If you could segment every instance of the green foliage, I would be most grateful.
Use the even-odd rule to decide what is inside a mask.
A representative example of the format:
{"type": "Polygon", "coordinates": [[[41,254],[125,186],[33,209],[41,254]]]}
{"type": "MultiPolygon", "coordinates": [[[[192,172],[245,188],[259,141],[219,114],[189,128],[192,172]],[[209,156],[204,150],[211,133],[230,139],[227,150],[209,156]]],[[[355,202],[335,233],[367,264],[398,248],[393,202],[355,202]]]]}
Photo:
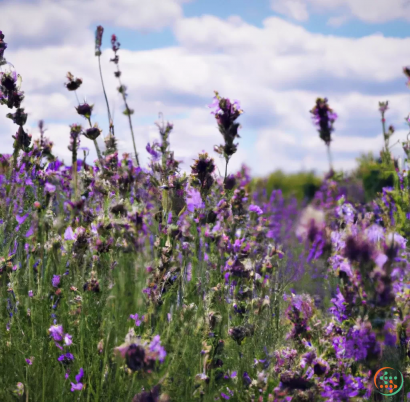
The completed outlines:
{"type": "Polygon", "coordinates": [[[303,172],[291,174],[287,174],[280,170],[277,170],[264,179],[254,179],[252,183],[253,188],[259,190],[266,189],[268,196],[274,190],[280,189],[285,197],[293,196],[300,200],[306,199],[311,200],[316,192],[319,188],[322,180],[312,172],[303,172]]]}
{"type": "Polygon", "coordinates": [[[374,200],[379,192],[380,193],[384,187],[391,187],[395,186],[396,174],[394,171],[394,163],[386,158],[375,158],[371,152],[360,156],[357,160],[358,166],[352,175],[362,182],[365,193],[365,201],[368,202],[374,200]]]}

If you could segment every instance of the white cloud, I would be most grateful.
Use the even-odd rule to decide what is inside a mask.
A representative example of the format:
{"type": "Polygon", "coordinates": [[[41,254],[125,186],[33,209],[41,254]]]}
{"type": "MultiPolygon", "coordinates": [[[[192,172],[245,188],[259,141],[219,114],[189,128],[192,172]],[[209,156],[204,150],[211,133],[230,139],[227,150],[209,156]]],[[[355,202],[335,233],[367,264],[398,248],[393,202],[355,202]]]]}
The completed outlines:
{"type": "Polygon", "coordinates": [[[8,41],[13,44],[40,45],[52,45],[63,44],[79,46],[95,34],[87,29],[92,26],[93,31],[97,25],[109,24],[114,26],[147,32],[158,31],[165,27],[173,25],[175,21],[183,17],[182,4],[192,0],[67,0],[51,1],[45,0],[25,1],[3,0],[1,5],[0,22],[0,27],[7,35],[8,41]]]}
{"type": "Polygon", "coordinates": [[[346,23],[346,12],[350,16],[368,23],[381,23],[400,19],[410,21],[410,3],[406,0],[311,0],[271,0],[271,9],[276,12],[299,21],[304,21],[309,18],[309,14],[315,13],[322,14],[330,12],[342,13],[342,16],[338,15],[329,19],[329,24],[332,25],[346,23]]]}
{"type": "Polygon", "coordinates": [[[276,12],[284,15],[294,19],[298,21],[304,21],[308,20],[309,16],[307,9],[306,4],[303,0],[271,0],[271,6],[272,10],[276,12]]]}
{"type": "MultiPolygon", "coordinates": [[[[210,15],[199,18],[179,19],[173,28],[180,46],[149,51],[138,51],[121,50],[119,54],[123,82],[128,88],[130,107],[136,111],[133,117],[138,149],[144,164],[146,160],[145,143],[159,137],[154,123],[160,110],[164,113],[165,119],[175,122],[171,142],[177,159],[183,159],[188,167],[198,152],[205,150],[214,155],[212,148],[222,140],[214,119],[205,105],[210,103],[215,89],[223,96],[240,100],[245,113],[239,120],[243,125],[238,153],[234,155],[230,164],[231,170],[245,162],[259,175],[280,167],[288,171],[314,167],[319,170],[327,168],[326,151],[310,118],[309,112],[318,96],[329,96],[331,105],[339,115],[333,145],[335,166],[351,166],[354,162],[354,155],[368,149],[376,151],[381,147],[378,101],[389,99],[392,109],[387,116],[388,122],[400,125],[407,114],[408,97],[401,68],[407,61],[403,49],[410,47],[410,39],[386,38],[376,35],[358,39],[333,37],[310,33],[300,27],[276,17],[265,19],[263,29],[245,23],[238,16],[225,21],[210,15]],[[386,94],[386,85],[403,77],[403,93],[386,94]],[[372,94],[359,93],[355,87],[359,84],[372,90],[372,94]],[[374,95],[383,84],[384,95],[374,95]],[[332,90],[332,83],[342,83],[337,90],[332,90]]],[[[24,105],[29,113],[29,122],[34,130],[38,119],[43,118],[49,128],[48,134],[55,143],[58,154],[67,157],[69,123],[84,123],[74,110],[75,97],[64,88],[65,76],[68,70],[85,81],[78,94],[95,104],[93,121],[97,121],[107,134],[107,124],[104,101],[100,84],[97,61],[93,54],[93,34],[89,32],[80,44],[50,45],[39,49],[10,47],[5,54],[23,77],[23,90],[27,92],[24,105]]],[[[132,148],[127,120],[122,114],[122,101],[115,89],[119,85],[113,75],[114,67],[110,62],[111,52],[106,50],[102,56],[103,73],[110,105],[114,104],[115,126],[122,152],[132,148]]],[[[8,139],[15,130],[3,116],[8,112],[6,108],[0,108],[0,137],[8,139]]],[[[223,171],[223,162],[216,158],[219,165],[223,171]]]]}

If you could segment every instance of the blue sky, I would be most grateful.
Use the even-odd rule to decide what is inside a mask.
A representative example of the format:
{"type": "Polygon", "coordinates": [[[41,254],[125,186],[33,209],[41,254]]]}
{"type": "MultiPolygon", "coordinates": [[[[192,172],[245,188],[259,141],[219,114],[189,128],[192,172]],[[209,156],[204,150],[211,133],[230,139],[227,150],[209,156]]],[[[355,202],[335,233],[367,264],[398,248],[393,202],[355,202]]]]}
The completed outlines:
{"type": "MultiPolygon", "coordinates": [[[[115,32],[121,44],[120,59],[123,82],[128,88],[130,107],[134,109],[133,121],[137,135],[137,145],[143,162],[147,163],[146,144],[158,138],[156,123],[160,110],[175,127],[171,139],[177,159],[182,159],[186,168],[199,151],[205,150],[217,157],[211,149],[222,140],[207,104],[212,102],[213,90],[219,90],[222,96],[240,100],[243,110],[238,153],[233,157],[230,166],[233,171],[246,163],[255,175],[264,175],[278,168],[287,171],[313,169],[320,173],[327,169],[326,151],[311,121],[309,112],[318,96],[326,96],[339,116],[332,146],[333,157],[336,168],[348,170],[354,168],[356,156],[368,151],[377,153],[383,144],[377,101],[390,100],[391,107],[386,120],[395,126],[397,140],[408,135],[404,119],[410,111],[410,92],[401,68],[410,63],[410,56],[405,56],[410,44],[408,33],[410,6],[405,0],[260,0],[145,0],[57,1],[52,4],[43,0],[25,1],[1,0],[0,29],[4,31],[9,47],[5,55],[23,77],[23,89],[26,93],[25,107],[29,113],[28,129],[35,137],[37,121],[44,118],[58,155],[68,161],[68,125],[82,122],[74,111],[75,98],[64,89],[65,75],[68,70],[85,81],[78,94],[95,105],[94,119],[106,133],[108,127],[93,46],[95,28],[99,23],[105,27],[102,58],[104,77],[122,151],[129,151],[131,142],[121,100],[116,90],[118,84],[113,76],[114,67],[111,62],[110,35],[115,32]]],[[[14,128],[4,116],[7,110],[0,117],[0,133],[5,147],[11,147],[14,128]]],[[[84,140],[84,146],[90,146],[91,157],[95,157],[93,147],[84,140]]],[[[393,153],[402,155],[398,145],[393,153]]]]}

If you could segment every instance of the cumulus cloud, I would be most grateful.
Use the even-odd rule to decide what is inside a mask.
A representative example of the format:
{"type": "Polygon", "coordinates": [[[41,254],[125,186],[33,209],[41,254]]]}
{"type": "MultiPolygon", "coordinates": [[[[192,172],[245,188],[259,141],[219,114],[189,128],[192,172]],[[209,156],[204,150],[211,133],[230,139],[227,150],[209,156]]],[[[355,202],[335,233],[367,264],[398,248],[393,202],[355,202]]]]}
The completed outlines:
{"type": "MultiPolygon", "coordinates": [[[[178,46],[148,51],[121,50],[119,54],[123,82],[128,88],[130,107],[136,111],[133,117],[138,149],[143,163],[147,161],[145,149],[146,143],[158,137],[158,131],[154,124],[160,111],[174,124],[171,142],[176,158],[184,160],[184,167],[188,168],[196,154],[204,149],[214,155],[211,148],[222,141],[214,119],[206,105],[211,102],[214,90],[218,90],[222,96],[240,100],[245,113],[239,119],[243,126],[240,132],[239,151],[232,158],[230,170],[246,162],[256,174],[265,174],[279,166],[288,171],[314,167],[319,170],[327,168],[326,151],[310,118],[309,112],[318,96],[328,96],[331,105],[339,115],[333,145],[335,166],[353,166],[355,156],[366,150],[377,151],[382,146],[380,118],[378,111],[378,101],[390,99],[391,108],[386,118],[400,129],[404,116],[408,114],[405,81],[400,69],[407,61],[403,49],[410,47],[410,39],[386,38],[379,34],[357,39],[334,37],[310,33],[301,27],[276,17],[266,18],[261,29],[246,22],[237,16],[222,20],[210,14],[199,18],[181,18],[176,20],[173,27],[178,46]],[[401,76],[403,84],[398,91],[389,89],[401,76]],[[355,88],[360,85],[360,94],[355,88]]],[[[93,36],[88,36],[79,44],[48,45],[40,49],[27,47],[20,48],[8,47],[6,55],[23,77],[23,90],[27,91],[24,105],[29,113],[29,122],[34,132],[38,119],[44,118],[59,155],[67,155],[69,124],[84,123],[74,110],[75,97],[64,88],[65,76],[68,70],[85,81],[79,91],[80,99],[87,98],[88,102],[95,104],[93,120],[98,122],[106,134],[108,130],[103,96],[98,75],[98,65],[93,53],[93,36]]],[[[114,65],[108,62],[113,53],[107,49],[102,56],[103,72],[121,152],[132,149],[126,117],[122,115],[122,101],[116,90],[118,83],[113,75],[114,65]]],[[[5,109],[0,116],[0,138],[10,138],[14,129],[4,117],[5,109]]],[[[222,171],[224,162],[216,158],[222,171]]]]}
{"type": "Polygon", "coordinates": [[[91,38],[93,34],[88,28],[101,24],[106,24],[146,32],[158,31],[167,26],[172,26],[174,22],[183,17],[182,4],[192,0],[63,0],[54,1],[44,0],[24,1],[8,0],[3,0],[1,5],[0,24],[3,31],[7,33],[9,40],[16,46],[24,45],[38,46],[63,44],[80,45],[91,38]]]}
{"type": "Polygon", "coordinates": [[[399,19],[410,21],[410,5],[408,0],[307,0],[271,0],[271,9],[276,12],[299,21],[304,21],[308,19],[310,14],[316,13],[321,14],[331,12],[338,13],[338,15],[329,19],[329,25],[338,26],[346,22],[350,16],[368,23],[382,23],[399,19]]]}

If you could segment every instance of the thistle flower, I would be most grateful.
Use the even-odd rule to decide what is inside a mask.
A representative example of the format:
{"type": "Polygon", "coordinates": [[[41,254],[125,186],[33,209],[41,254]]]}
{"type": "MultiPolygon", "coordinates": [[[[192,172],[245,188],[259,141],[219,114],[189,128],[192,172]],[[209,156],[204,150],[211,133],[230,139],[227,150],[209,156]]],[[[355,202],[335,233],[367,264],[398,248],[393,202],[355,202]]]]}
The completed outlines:
{"type": "Polygon", "coordinates": [[[83,132],[83,135],[87,138],[92,140],[96,140],[100,135],[102,131],[101,128],[100,130],[97,123],[95,123],[94,126],[89,128],[83,132]]]}
{"type": "Polygon", "coordinates": [[[80,87],[82,83],[82,79],[78,78],[75,78],[69,71],[67,74],[68,83],[66,83],[64,84],[69,91],[75,91],[80,87]]]}
{"type": "Polygon", "coordinates": [[[94,105],[89,105],[88,103],[84,102],[85,103],[81,104],[77,107],[75,107],[76,110],[79,115],[83,116],[88,119],[91,117],[92,111],[94,105]]]}

